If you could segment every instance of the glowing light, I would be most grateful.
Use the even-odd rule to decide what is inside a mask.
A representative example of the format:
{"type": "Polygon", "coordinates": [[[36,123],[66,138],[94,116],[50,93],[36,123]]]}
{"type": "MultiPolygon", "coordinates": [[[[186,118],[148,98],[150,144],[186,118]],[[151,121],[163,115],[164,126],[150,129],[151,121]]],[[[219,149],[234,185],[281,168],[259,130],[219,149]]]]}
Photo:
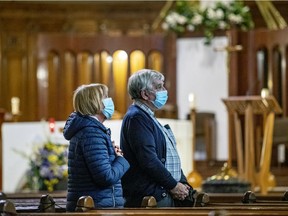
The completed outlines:
{"type": "Polygon", "coordinates": [[[11,113],[14,115],[18,115],[20,112],[20,108],[19,110],[20,104],[20,99],[17,97],[12,97],[11,100],[11,113]]]}
{"type": "Polygon", "coordinates": [[[128,56],[126,52],[122,50],[121,49],[118,53],[118,56],[119,60],[123,61],[127,60],[128,56]]]}
{"type": "Polygon", "coordinates": [[[194,94],[192,93],[190,93],[188,97],[189,104],[189,108],[191,109],[195,109],[196,107],[196,99],[194,94]]]}
{"type": "Polygon", "coordinates": [[[54,118],[50,118],[49,121],[49,128],[51,133],[53,133],[55,130],[55,119],[54,118]]]}
{"type": "Polygon", "coordinates": [[[108,63],[112,63],[113,60],[112,55],[111,57],[110,55],[106,57],[106,62],[108,63]]]}

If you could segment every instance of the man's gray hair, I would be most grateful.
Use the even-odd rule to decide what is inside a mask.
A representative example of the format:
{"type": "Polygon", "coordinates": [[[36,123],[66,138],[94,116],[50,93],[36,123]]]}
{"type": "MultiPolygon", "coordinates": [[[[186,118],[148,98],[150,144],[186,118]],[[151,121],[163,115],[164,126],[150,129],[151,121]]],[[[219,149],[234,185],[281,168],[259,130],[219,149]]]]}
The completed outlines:
{"type": "Polygon", "coordinates": [[[143,69],[139,70],[132,75],[130,77],[128,81],[128,92],[132,100],[133,99],[141,99],[141,91],[144,90],[152,90],[153,86],[153,82],[156,80],[159,80],[164,81],[164,75],[157,71],[149,69],[143,69]]]}

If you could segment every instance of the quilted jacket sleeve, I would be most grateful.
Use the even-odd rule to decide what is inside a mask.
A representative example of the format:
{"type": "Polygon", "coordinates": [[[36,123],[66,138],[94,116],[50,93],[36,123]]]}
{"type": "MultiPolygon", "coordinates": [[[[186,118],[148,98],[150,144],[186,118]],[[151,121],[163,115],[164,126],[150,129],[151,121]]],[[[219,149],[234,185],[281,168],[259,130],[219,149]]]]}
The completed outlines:
{"type": "Polygon", "coordinates": [[[112,185],[119,181],[127,170],[129,169],[129,164],[126,159],[120,156],[116,156],[111,142],[110,137],[103,133],[103,134],[96,133],[94,132],[92,136],[86,138],[83,144],[83,151],[86,164],[94,181],[97,185],[106,186],[112,185]]]}

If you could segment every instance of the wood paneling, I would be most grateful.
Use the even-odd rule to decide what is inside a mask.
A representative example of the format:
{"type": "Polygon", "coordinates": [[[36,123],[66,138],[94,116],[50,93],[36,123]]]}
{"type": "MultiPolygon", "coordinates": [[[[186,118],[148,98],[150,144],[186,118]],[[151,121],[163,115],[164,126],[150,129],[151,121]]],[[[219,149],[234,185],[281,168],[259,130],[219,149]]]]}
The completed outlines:
{"type": "MultiPolygon", "coordinates": [[[[37,121],[44,118],[54,117],[58,120],[62,120],[72,111],[72,95],[75,88],[80,84],[92,82],[102,82],[108,85],[114,95],[115,90],[112,78],[112,67],[108,67],[100,61],[102,51],[108,51],[107,55],[112,55],[116,50],[123,49],[129,54],[135,50],[139,49],[147,56],[151,49],[159,50],[160,45],[162,54],[167,40],[163,37],[147,41],[147,34],[166,1],[152,2],[81,2],[2,2],[0,16],[0,106],[9,112],[11,108],[10,98],[16,96],[20,98],[20,106],[21,114],[17,120],[22,121],[37,121]],[[41,35],[48,35],[57,32],[66,36],[61,39],[54,40],[53,36],[45,41],[41,41],[41,35]],[[82,40],[75,41],[75,35],[81,35],[82,40]],[[52,44],[56,48],[46,49],[45,47],[52,44]],[[47,62],[47,53],[51,54],[47,62]],[[97,35],[97,39],[90,39],[97,35]],[[116,38],[120,36],[120,41],[116,38]]],[[[122,113],[130,102],[128,98],[120,108],[122,113]]],[[[176,103],[176,94],[172,93],[170,103],[176,103]]],[[[175,50],[169,50],[176,47],[169,46],[168,51],[175,56],[175,50]]],[[[171,63],[171,57],[166,62],[176,68],[176,63],[171,63]]],[[[168,68],[163,68],[162,72],[169,76],[168,68]]],[[[130,67],[128,64],[128,73],[125,79],[130,75],[130,67]]],[[[175,39],[169,42],[176,43],[175,39]]],[[[170,71],[175,73],[175,68],[170,71]]],[[[168,78],[168,84],[171,85],[168,78]]]]}
{"type": "MultiPolygon", "coordinates": [[[[269,87],[270,94],[274,95],[277,100],[280,104],[283,111],[282,115],[278,115],[278,117],[287,117],[288,112],[287,107],[288,107],[287,82],[287,64],[288,28],[281,30],[274,30],[260,29],[247,32],[234,31],[232,34],[234,35],[234,40],[232,45],[240,44],[243,46],[243,50],[236,55],[231,56],[230,69],[231,72],[229,78],[229,96],[250,95],[260,95],[262,88],[269,87]],[[257,52],[260,50],[265,50],[267,57],[262,66],[267,69],[265,69],[259,72],[259,65],[257,65],[257,52]],[[238,64],[233,64],[234,61],[238,64]]],[[[256,133],[257,130],[261,131],[259,136],[263,135],[263,123],[261,116],[257,116],[255,123],[256,124],[255,131],[256,135],[259,131],[256,133]]],[[[233,124],[229,121],[229,142],[235,143],[235,137],[233,124]]],[[[236,148],[233,144],[232,154],[234,159],[236,158],[236,148]]],[[[275,159],[271,161],[277,161],[276,157],[275,159]]]]}
{"type": "MultiPolygon", "coordinates": [[[[39,34],[37,41],[38,55],[38,74],[45,74],[38,84],[39,104],[39,114],[38,118],[46,118],[53,117],[57,120],[65,120],[67,116],[72,110],[72,92],[80,85],[95,82],[99,82],[104,77],[110,90],[110,94],[114,99],[116,109],[122,116],[126,111],[128,106],[131,102],[127,93],[127,80],[131,73],[129,65],[130,59],[130,54],[137,50],[141,51],[147,60],[150,54],[156,51],[160,55],[159,60],[160,64],[164,64],[165,58],[170,67],[156,66],[163,69],[163,72],[166,77],[167,88],[171,93],[169,100],[169,104],[176,104],[176,79],[170,72],[174,73],[176,64],[174,55],[175,51],[175,37],[167,36],[160,34],[145,36],[130,36],[112,37],[100,35],[90,36],[79,34],[58,34],[39,34]],[[127,53],[128,60],[127,64],[122,66],[117,64],[115,55],[120,49],[127,53]],[[102,57],[106,58],[108,55],[112,55],[114,62],[111,68],[104,69],[104,63],[102,57]],[[173,58],[169,57],[172,53],[173,58]],[[103,49],[106,52],[102,53],[103,49]]],[[[148,68],[148,64],[143,66],[148,68]]]]}

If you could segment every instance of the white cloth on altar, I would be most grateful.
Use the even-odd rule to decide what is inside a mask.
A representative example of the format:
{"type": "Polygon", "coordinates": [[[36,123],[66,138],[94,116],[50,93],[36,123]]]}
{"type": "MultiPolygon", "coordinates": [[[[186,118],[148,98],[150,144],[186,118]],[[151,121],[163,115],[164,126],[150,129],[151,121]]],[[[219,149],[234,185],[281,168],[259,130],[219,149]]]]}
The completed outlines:
{"type": "MultiPolygon", "coordinates": [[[[48,137],[54,142],[64,144],[68,144],[68,140],[65,140],[60,129],[64,127],[65,122],[55,122],[55,132],[51,134],[49,130],[48,122],[40,122],[30,122],[8,123],[3,123],[2,127],[3,145],[3,193],[12,193],[16,192],[23,181],[24,176],[29,167],[29,162],[27,158],[23,157],[22,153],[27,155],[31,155],[35,146],[47,141],[48,137]]],[[[164,119],[159,119],[161,124],[169,124],[175,136],[177,142],[177,146],[181,160],[183,171],[187,176],[192,170],[192,125],[191,121],[184,120],[164,119]]],[[[104,122],[105,126],[110,128],[112,133],[111,136],[117,146],[120,144],[120,132],[122,120],[109,120],[104,122]]]]}

